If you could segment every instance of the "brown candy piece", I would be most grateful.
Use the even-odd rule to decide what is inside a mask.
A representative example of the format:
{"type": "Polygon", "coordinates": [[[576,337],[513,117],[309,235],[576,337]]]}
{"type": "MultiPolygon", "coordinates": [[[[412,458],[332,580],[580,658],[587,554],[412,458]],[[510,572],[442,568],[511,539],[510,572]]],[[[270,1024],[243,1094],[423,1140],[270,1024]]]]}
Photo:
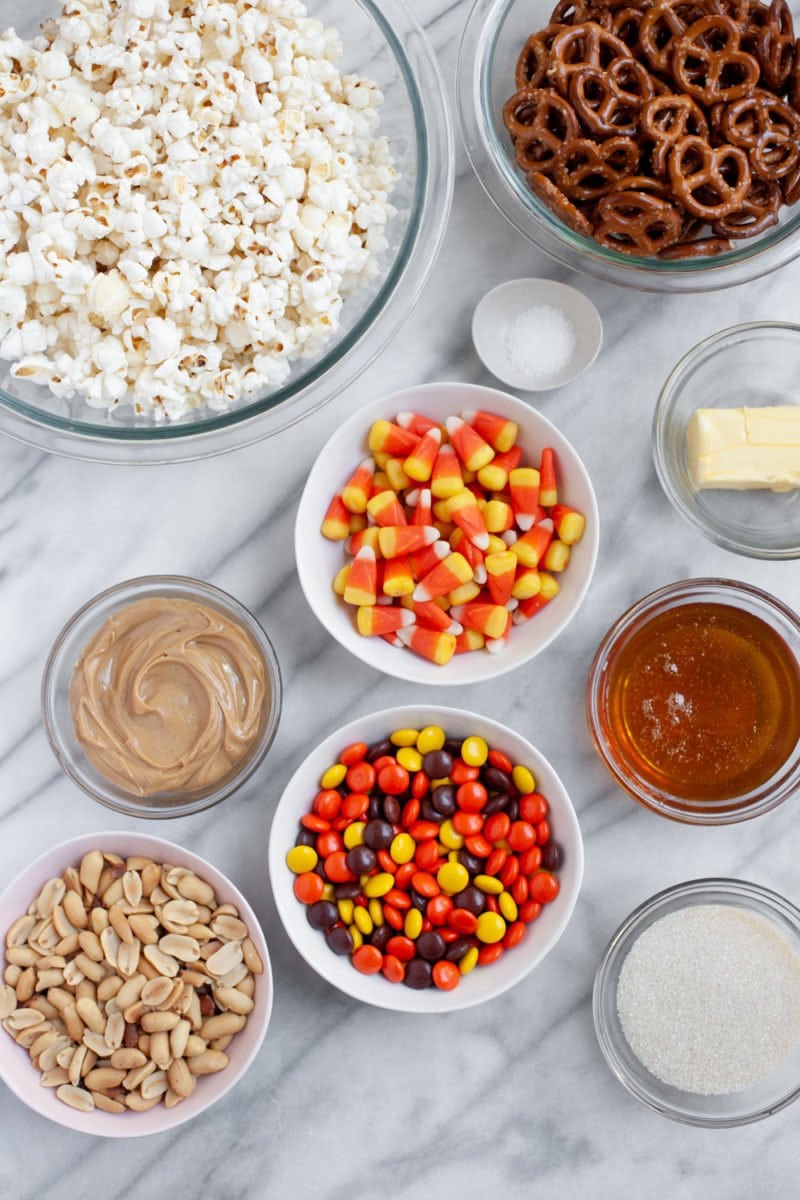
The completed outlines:
{"type": "Polygon", "coordinates": [[[668,201],[647,192],[630,190],[610,193],[599,202],[594,215],[597,222],[594,232],[595,239],[602,245],[625,253],[643,256],[653,256],[663,248],[675,243],[681,235],[682,220],[679,210],[668,201]]]}
{"type": "Polygon", "coordinates": [[[739,209],[750,189],[752,179],[746,153],[742,148],[729,145],[714,147],[698,136],[685,136],[674,145],[668,158],[668,170],[674,196],[691,215],[708,222],[716,221],[739,209]]]}

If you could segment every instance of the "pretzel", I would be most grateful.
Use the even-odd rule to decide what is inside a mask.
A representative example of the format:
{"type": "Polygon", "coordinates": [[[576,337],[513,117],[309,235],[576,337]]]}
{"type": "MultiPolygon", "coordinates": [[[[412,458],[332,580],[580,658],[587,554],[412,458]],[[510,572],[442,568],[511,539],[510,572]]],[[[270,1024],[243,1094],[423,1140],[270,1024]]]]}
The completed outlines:
{"type": "Polygon", "coordinates": [[[592,0],[559,0],[551,16],[551,23],[557,22],[566,25],[575,25],[591,21],[610,29],[611,23],[611,15],[609,11],[604,9],[598,9],[593,5],[592,0]]]}
{"type": "Polygon", "coordinates": [[[708,138],[709,130],[707,121],[698,105],[689,96],[668,95],[651,98],[643,105],[640,118],[640,128],[643,135],[653,143],[651,159],[653,170],[659,177],[667,176],[667,161],[670,150],[683,136],[692,135],[708,138]]]}
{"type": "Polygon", "coordinates": [[[591,67],[580,68],[571,75],[569,87],[569,96],[578,118],[586,131],[606,137],[623,134],[633,136],[639,129],[639,115],[642,105],[654,95],[654,84],[646,68],[635,59],[620,58],[613,61],[607,71],[591,67]]]}
{"type": "Polygon", "coordinates": [[[555,185],[548,177],[539,172],[532,172],[527,179],[532,191],[568,228],[588,238],[593,237],[594,231],[588,220],[580,211],[555,185]]]}
{"type": "Polygon", "coordinates": [[[595,211],[596,226],[594,232],[595,239],[602,245],[626,253],[647,256],[655,255],[662,248],[676,242],[681,234],[681,217],[677,208],[668,201],[648,193],[630,190],[610,193],[600,201],[595,211]]]}
{"type": "Polygon", "coordinates": [[[676,243],[659,251],[658,258],[664,260],[680,260],[689,258],[717,256],[732,249],[730,241],[722,238],[703,238],[692,241],[684,241],[676,243]]]}
{"type": "Polygon", "coordinates": [[[795,204],[800,198],[800,166],[793,173],[785,178],[781,182],[781,187],[783,198],[786,204],[791,205],[795,204]]]}
{"type": "Polygon", "coordinates": [[[568,93],[571,76],[577,71],[588,66],[605,71],[615,58],[633,58],[624,42],[594,22],[590,21],[568,27],[560,32],[553,41],[551,51],[551,61],[548,71],[548,78],[565,97],[568,93]]]}
{"type": "Polygon", "coordinates": [[[553,90],[529,87],[518,91],[504,106],[504,121],[515,142],[515,156],[518,164],[524,171],[541,171],[549,174],[556,155],[564,143],[573,141],[581,133],[578,121],[569,103],[553,90]]]}
{"type": "Polygon", "coordinates": [[[668,170],[674,196],[690,214],[708,222],[716,221],[738,210],[748,194],[751,184],[751,174],[745,150],[729,145],[713,147],[701,137],[691,136],[682,137],[673,147],[668,158],[668,170]]]}
{"type": "Polygon", "coordinates": [[[589,138],[578,138],[563,144],[555,159],[553,173],[555,182],[562,192],[573,201],[584,202],[596,200],[608,193],[619,179],[637,170],[640,153],[638,145],[631,139],[624,137],[613,137],[599,144],[589,138]]]}
{"type": "Polygon", "coordinates": [[[754,179],[749,193],[738,209],[712,224],[713,234],[725,238],[742,239],[756,236],[778,223],[778,215],[782,200],[781,188],[777,182],[754,179]]]}
{"type": "Polygon", "coordinates": [[[783,88],[793,69],[795,57],[795,45],[792,14],[785,0],[772,0],[768,13],[767,21],[756,37],[756,56],[761,68],[762,78],[770,87],[778,91],[783,88]]]}
{"type": "Polygon", "coordinates": [[[672,68],[675,80],[684,92],[707,105],[729,101],[748,95],[757,85],[760,73],[759,63],[754,57],[741,49],[741,34],[734,20],[728,16],[716,15],[697,20],[676,43],[672,55],[672,68]],[[738,82],[729,82],[732,75],[738,76],[738,82]]]}
{"type": "Polygon", "coordinates": [[[752,173],[764,180],[777,180],[791,174],[800,161],[800,144],[797,139],[800,128],[800,116],[788,104],[769,92],[759,89],[751,95],[733,102],[723,109],[717,120],[720,133],[729,143],[747,149],[752,173]]]}
{"type": "Polygon", "coordinates": [[[695,21],[706,15],[707,9],[700,0],[661,0],[645,11],[639,26],[639,44],[651,68],[664,74],[669,73],[673,48],[677,38],[681,37],[695,21]]]}
{"type": "Polygon", "coordinates": [[[789,103],[795,110],[800,111],[800,38],[795,44],[795,53],[793,67],[788,81],[787,98],[789,103]]]}

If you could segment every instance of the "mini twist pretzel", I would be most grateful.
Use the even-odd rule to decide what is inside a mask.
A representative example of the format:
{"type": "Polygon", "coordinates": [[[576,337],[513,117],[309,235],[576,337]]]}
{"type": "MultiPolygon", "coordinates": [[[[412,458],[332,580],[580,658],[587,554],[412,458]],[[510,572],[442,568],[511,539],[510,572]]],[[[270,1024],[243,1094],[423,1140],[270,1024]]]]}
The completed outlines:
{"type": "Polygon", "coordinates": [[[754,179],[750,191],[740,207],[723,218],[713,223],[712,228],[715,235],[725,238],[742,239],[756,236],[778,223],[778,215],[782,200],[780,185],[776,182],[754,179]]]}
{"type": "Polygon", "coordinates": [[[645,66],[633,58],[620,58],[613,61],[607,71],[587,66],[576,71],[570,77],[569,96],[577,116],[587,131],[605,137],[624,134],[632,136],[637,133],[639,126],[639,113],[643,104],[654,95],[654,83],[645,66]]]}
{"type": "Polygon", "coordinates": [[[709,223],[720,219],[739,209],[750,190],[752,178],[745,150],[728,144],[715,148],[698,136],[686,136],[678,141],[670,152],[668,163],[669,175],[675,197],[690,214],[709,223]]]}
{"type": "Polygon", "coordinates": [[[640,29],[646,10],[626,3],[625,7],[617,9],[612,16],[611,32],[626,44],[631,53],[636,54],[640,44],[640,29]]]}
{"type": "Polygon", "coordinates": [[[651,160],[653,171],[660,177],[666,176],[668,155],[673,146],[682,138],[690,134],[707,139],[709,131],[705,116],[697,104],[689,96],[665,95],[651,98],[643,106],[640,119],[641,133],[653,143],[651,160]]]}
{"type": "Polygon", "coordinates": [[[636,142],[629,138],[620,136],[609,139],[599,144],[587,138],[578,138],[564,144],[556,156],[553,173],[556,184],[566,196],[574,202],[594,201],[607,194],[619,179],[636,171],[639,163],[639,148],[636,142]]]}
{"type": "Polygon", "coordinates": [[[606,11],[597,11],[590,0],[559,0],[550,18],[551,23],[559,23],[565,25],[575,25],[590,21],[600,24],[605,28],[610,28],[611,20],[610,14],[606,11]]]}
{"type": "Polygon", "coordinates": [[[639,44],[651,68],[666,75],[670,73],[672,51],[676,42],[694,22],[707,14],[707,10],[701,0],[661,0],[645,10],[639,26],[639,44]]]}
{"type": "Polygon", "coordinates": [[[657,196],[644,192],[631,190],[610,193],[600,201],[595,211],[596,224],[594,233],[595,239],[602,245],[626,253],[652,257],[662,248],[676,242],[681,234],[681,215],[673,204],[657,196]]]}
{"type": "Polygon", "coordinates": [[[534,194],[570,229],[588,238],[593,237],[593,227],[584,215],[558,188],[548,177],[539,172],[533,172],[527,179],[534,194]]]}
{"type": "Polygon", "coordinates": [[[718,121],[718,127],[723,137],[732,144],[747,149],[751,168],[754,174],[763,180],[777,180],[791,174],[800,161],[800,144],[798,140],[800,117],[788,104],[769,92],[759,89],[751,95],[733,102],[725,107],[718,121]]]}
{"type": "Polygon", "coordinates": [[[556,155],[564,143],[573,141],[580,133],[578,121],[569,103],[553,90],[529,87],[517,92],[504,106],[504,122],[515,143],[515,156],[518,164],[524,171],[540,171],[549,173],[556,155]]]}
{"type": "Polygon", "coordinates": [[[568,95],[571,76],[580,69],[590,67],[605,71],[615,58],[633,58],[628,48],[621,40],[592,21],[568,27],[560,32],[553,41],[551,52],[551,62],[548,68],[548,78],[564,96],[568,95]]]}
{"type": "Polygon", "coordinates": [[[756,56],[760,65],[763,80],[772,88],[779,92],[791,75],[795,57],[795,45],[792,14],[785,0],[772,0],[766,22],[756,37],[756,56]]]}
{"type": "Polygon", "coordinates": [[[701,257],[714,257],[731,250],[731,242],[723,238],[708,237],[690,241],[684,241],[674,244],[659,251],[658,258],[664,260],[678,260],[701,257]]]}
{"type": "Polygon", "coordinates": [[[672,54],[672,67],[675,80],[683,91],[706,105],[730,101],[748,95],[756,86],[760,73],[759,63],[754,57],[741,49],[741,33],[732,18],[714,14],[696,21],[676,43],[672,54]]]}

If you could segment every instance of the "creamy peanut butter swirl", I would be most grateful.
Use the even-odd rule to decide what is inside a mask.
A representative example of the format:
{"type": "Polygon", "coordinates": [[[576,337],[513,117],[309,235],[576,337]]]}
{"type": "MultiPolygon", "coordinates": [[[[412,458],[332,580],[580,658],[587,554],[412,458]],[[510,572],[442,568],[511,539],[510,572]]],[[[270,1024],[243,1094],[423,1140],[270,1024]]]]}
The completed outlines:
{"type": "Polygon", "coordinates": [[[76,739],[94,766],[110,781],[143,797],[159,793],[194,792],[217,783],[245,759],[262,732],[268,701],[264,658],[245,628],[224,613],[191,600],[168,597],[154,597],[133,602],[110,617],[87,643],[76,665],[70,685],[70,700],[76,739]]]}

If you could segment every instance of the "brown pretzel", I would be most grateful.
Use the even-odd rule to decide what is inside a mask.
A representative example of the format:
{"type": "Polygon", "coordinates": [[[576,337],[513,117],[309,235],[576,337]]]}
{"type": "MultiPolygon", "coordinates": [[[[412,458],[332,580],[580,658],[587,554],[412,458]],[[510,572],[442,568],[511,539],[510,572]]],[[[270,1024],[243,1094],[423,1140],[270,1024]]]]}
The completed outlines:
{"type": "Polygon", "coordinates": [[[622,41],[596,23],[592,21],[568,27],[560,32],[552,42],[551,61],[548,71],[548,78],[564,96],[568,95],[571,76],[579,70],[588,66],[605,71],[616,58],[632,58],[630,51],[622,41]]]}
{"type": "Polygon", "coordinates": [[[646,10],[635,6],[627,2],[625,7],[617,9],[613,14],[611,28],[611,32],[626,44],[632,54],[636,55],[640,47],[639,33],[641,24],[646,10]]]}
{"type": "Polygon", "coordinates": [[[769,86],[777,91],[781,90],[792,72],[795,55],[795,46],[792,14],[785,0],[772,0],[768,12],[767,21],[756,37],[756,56],[761,68],[762,78],[769,86]]]}
{"type": "Polygon", "coordinates": [[[669,175],[675,197],[690,214],[708,222],[716,221],[739,209],[751,187],[751,175],[746,153],[742,148],[728,145],[713,147],[701,137],[685,136],[677,142],[670,152],[668,163],[669,175]]]}
{"type": "Polygon", "coordinates": [[[674,244],[659,251],[658,258],[664,260],[680,260],[699,257],[715,257],[732,249],[730,241],[720,238],[702,238],[692,241],[684,241],[674,244]]]}
{"type": "Polygon", "coordinates": [[[645,11],[639,26],[639,44],[650,67],[666,75],[670,70],[672,52],[676,39],[682,36],[695,21],[706,15],[707,11],[701,0],[661,0],[645,11]]]}
{"type": "Polygon", "coordinates": [[[729,143],[745,148],[748,152],[751,169],[755,175],[764,180],[777,180],[791,174],[800,161],[800,144],[797,139],[800,128],[800,117],[791,106],[769,92],[758,88],[752,95],[733,102],[724,108],[717,120],[718,130],[729,143]]]}
{"type": "Polygon", "coordinates": [[[556,184],[566,196],[574,202],[594,201],[608,193],[619,179],[636,171],[639,161],[639,147],[631,138],[615,137],[598,144],[590,139],[580,138],[565,143],[556,156],[553,173],[556,184]]]}
{"type": "Polygon", "coordinates": [[[677,208],[666,200],[645,192],[631,190],[611,193],[602,199],[595,210],[596,223],[594,237],[600,244],[625,253],[649,256],[656,254],[660,249],[677,241],[681,231],[681,217],[677,208]]]}
{"type": "Polygon", "coordinates": [[[651,176],[638,174],[623,176],[612,188],[612,192],[628,191],[645,192],[666,200],[671,199],[671,192],[668,184],[662,180],[652,178],[651,176]]]}
{"type": "Polygon", "coordinates": [[[515,156],[518,164],[524,171],[541,171],[549,174],[556,155],[563,144],[573,140],[581,133],[578,121],[569,103],[553,90],[529,87],[517,92],[504,106],[504,121],[515,143],[515,156]]]}
{"type": "Polygon", "coordinates": [[[651,159],[653,170],[660,177],[666,176],[668,155],[673,146],[684,136],[691,135],[707,138],[709,130],[706,119],[698,105],[688,96],[667,95],[652,98],[643,105],[640,118],[640,128],[643,135],[653,143],[651,159]]]}
{"type": "Polygon", "coordinates": [[[715,235],[725,238],[742,239],[756,236],[778,223],[778,214],[783,199],[779,183],[754,179],[749,193],[739,208],[713,224],[712,229],[715,235]]]}
{"type": "Polygon", "coordinates": [[[604,7],[595,5],[591,0],[559,0],[551,16],[551,22],[557,22],[566,25],[575,25],[590,21],[610,30],[612,21],[611,13],[604,7]]]}
{"type": "Polygon", "coordinates": [[[754,57],[741,49],[741,34],[733,18],[715,14],[698,20],[676,41],[672,56],[672,68],[676,82],[684,92],[707,105],[730,101],[747,95],[756,87],[760,73],[759,63],[754,57]]]}
{"type": "Polygon", "coordinates": [[[800,38],[795,44],[795,53],[793,67],[788,81],[787,96],[788,101],[794,109],[800,112],[800,38]]]}
{"type": "Polygon", "coordinates": [[[800,166],[793,173],[781,181],[781,187],[784,200],[786,204],[791,205],[795,204],[800,198],[800,166]]]}
{"type": "Polygon", "coordinates": [[[556,186],[548,177],[541,173],[535,172],[528,176],[528,181],[532,191],[568,228],[588,238],[593,237],[593,228],[589,221],[580,211],[556,186]]]}
{"type": "Polygon", "coordinates": [[[607,72],[591,67],[580,68],[570,77],[569,96],[576,114],[586,131],[604,137],[623,134],[633,136],[639,129],[639,113],[644,102],[654,95],[653,81],[643,64],[634,59],[619,59],[613,61],[607,72]]]}

